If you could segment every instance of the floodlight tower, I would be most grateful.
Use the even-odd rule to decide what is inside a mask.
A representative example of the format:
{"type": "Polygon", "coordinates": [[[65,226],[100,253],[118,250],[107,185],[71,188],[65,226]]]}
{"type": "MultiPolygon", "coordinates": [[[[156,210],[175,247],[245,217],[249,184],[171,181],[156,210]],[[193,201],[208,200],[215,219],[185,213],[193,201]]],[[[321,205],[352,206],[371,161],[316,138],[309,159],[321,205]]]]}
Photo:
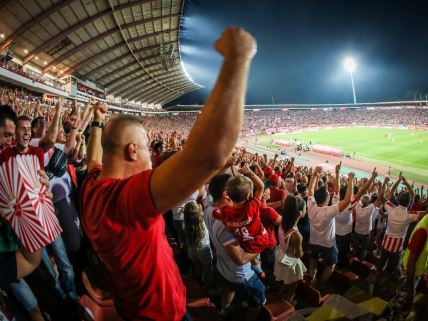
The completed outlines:
{"type": "Polygon", "coordinates": [[[346,70],[350,73],[352,86],[354,104],[356,104],[356,96],[354,83],[353,74],[356,68],[356,63],[353,58],[352,58],[349,57],[345,59],[344,64],[346,70]]]}

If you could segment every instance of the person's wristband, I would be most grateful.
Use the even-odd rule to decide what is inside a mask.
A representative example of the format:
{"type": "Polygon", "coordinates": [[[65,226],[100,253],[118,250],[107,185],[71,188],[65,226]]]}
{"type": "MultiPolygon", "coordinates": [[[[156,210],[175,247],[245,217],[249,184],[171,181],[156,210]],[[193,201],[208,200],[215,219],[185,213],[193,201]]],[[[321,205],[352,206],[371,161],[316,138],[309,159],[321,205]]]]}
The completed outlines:
{"type": "Polygon", "coordinates": [[[91,123],[91,127],[97,127],[103,129],[105,127],[105,123],[104,122],[96,121],[92,121],[91,123]]]}

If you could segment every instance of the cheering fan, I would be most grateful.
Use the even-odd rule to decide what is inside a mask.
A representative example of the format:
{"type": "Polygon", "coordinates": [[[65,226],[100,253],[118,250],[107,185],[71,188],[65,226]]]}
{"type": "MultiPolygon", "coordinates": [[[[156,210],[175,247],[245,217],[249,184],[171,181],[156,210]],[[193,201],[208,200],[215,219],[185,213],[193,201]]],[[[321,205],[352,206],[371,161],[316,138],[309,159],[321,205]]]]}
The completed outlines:
{"type": "Polygon", "coordinates": [[[24,247],[33,252],[51,243],[62,231],[54,211],[52,201],[45,196],[46,187],[40,183],[38,172],[40,169],[39,161],[35,155],[18,155],[7,160],[0,166],[0,208],[5,218],[10,224],[24,247]]]}

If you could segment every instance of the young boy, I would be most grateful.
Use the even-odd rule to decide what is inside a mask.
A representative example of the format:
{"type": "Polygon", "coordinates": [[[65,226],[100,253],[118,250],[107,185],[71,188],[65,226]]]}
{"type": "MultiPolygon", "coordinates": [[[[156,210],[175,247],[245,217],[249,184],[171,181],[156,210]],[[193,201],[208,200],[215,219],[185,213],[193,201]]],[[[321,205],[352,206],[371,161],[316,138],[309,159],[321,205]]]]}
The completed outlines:
{"type": "MultiPolygon", "coordinates": [[[[221,209],[214,212],[214,216],[222,221],[224,225],[234,232],[235,236],[239,239],[242,248],[249,253],[261,253],[269,244],[269,236],[260,219],[260,208],[262,205],[261,200],[263,193],[264,185],[261,179],[251,171],[247,163],[238,171],[244,176],[239,176],[232,179],[227,183],[226,191],[233,204],[225,206],[221,209]]],[[[259,275],[263,275],[263,271],[260,264],[259,259],[252,260],[252,267],[259,275]]]]}

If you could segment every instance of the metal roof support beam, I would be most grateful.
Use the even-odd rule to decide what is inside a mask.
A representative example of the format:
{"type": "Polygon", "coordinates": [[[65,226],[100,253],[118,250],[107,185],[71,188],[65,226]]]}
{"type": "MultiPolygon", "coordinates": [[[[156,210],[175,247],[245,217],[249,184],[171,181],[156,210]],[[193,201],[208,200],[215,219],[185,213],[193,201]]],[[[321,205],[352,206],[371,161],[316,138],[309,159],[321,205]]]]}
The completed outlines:
{"type": "MultiPolygon", "coordinates": [[[[91,77],[95,74],[96,74],[100,71],[111,66],[112,65],[119,62],[125,58],[119,57],[105,63],[91,71],[85,74],[85,77],[91,77]]],[[[158,54],[154,54],[146,57],[141,57],[140,60],[141,61],[160,57],[160,55],[158,54]]],[[[135,59],[134,60],[131,54],[130,56],[134,62],[136,62],[135,59]]]]}
{"type": "MultiPolygon", "coordinates": [[[[115,75],[127,68],[119,68],[119,69],[111,71],[107,74],[104,76],[111,77],[115,75]]],[[[158,58],[158,56],[157,55],[153,55],[151,56],[143,57],[140,61],[142,62],[147,61],[154,58],[158,58]]],[[[153,62],[155,63],[145,64],[144,65],[145,68],[149,68],[156,65],[160,65],[162,63],[160,62],[153,62]]],[[[136,73],[140,71],[144,71],[140,68],[138,69],[132,70],[136,73]]],[[[125,66],[128,68],[134,64],[129,64],[125,66]]],[[[101,84],[101,83],[100,79],[98,79],[95,81],[101,84]]]]}
{"type": "MultiPolygon", "coordinates": [[[[135,74],[135,76],[123,83],[113,88],[107,90],[109,94],[113,94],[121,91],[123,88],[132,86],[141,81],[152,78],[146,74],[140,75],[142,74],[135,74]]],[[[162,76],[169,73],[170,77],[173,73],[173,71],[167,71],[162,67],[159,68],[150,72],[150,73],[152,77],[154,77],[159,80],[164,78],[162,76]]]]}
{"type": "MultiPolygon", "coordinates": [[[[138,87],[134,89],[134,92],[121,96],[130,100],[131,100],[135,98],[140,94],[142,93],[136,94],[135,95],[135,91],[143,89],[146,92],[141,97],[147,94],[149,94],[149,95],[154,92],[159,92],[163,90],[168,91],[169,90],[164,87],[159,87],[155,86],[158,84],[154,84],[150,86],[145,86],[148,84],[144,83],[143,85],[138,87]]],[[[169,85],[182,82],[186,82],[185,81],[181,76],[177,77],[171,78],[170,79],[162,83],[169,85]]]]}
{"type": "MultiPolygon", "coordinates": [[[[135,90],[139,90],[143,87],[148,87],[145,89],[148,89],[154,87],[159,86],[159,82],[157,82],[153,79],[149,80],[146,80],[148,81],[142,80],[140,85],[129,88],[127,88],[117,93],[115,96],[119,96],[125,98],[130,95],[132,95],[135,90]]],[[[183,79],[183,76],[180,74],[173,76],[172,76],[168,74],[155,80],[159,81],[163,79],[174,78],[174,79],[180,77],[183,79]]]]}
{"type": "MultiPolygon", "coordinates": [[[[138,62],[134,60],[134,61],[131,62],[124,65],[120,67],[115,70],[115,73],[119,73],[135,65],[137,65],[139,66],[138,62]]],[[[110,71],[99,78],[98,77],[97,82],[102,82],[107,79],[111,78],[113,75],[110,71]]],[[[157,64],[161,64],[161,61],[160,61],[152,64],[151,65],[157,64]]],[[[114,80],[115,79],[111,80],[114,81],[114,80]]]]}
{"type": "MultiPolygon", "coordinates": [[[[99,41],[120,31],[120,27],[116,27],[109,30],[77,46],[71,50],[56,58],[51,62],[43,68],[43,73],[47,72],[57,64],[67,59],[73,55],[83,50],[87,47],[99,41]]],[[[180,16],[176,14],[172,15],[168,15],[156,17],[144,20],[136,21],[126,24],[122,25],[121,28],[125,29],[133,27],[147,23],[153,22],[164,19],[168,19],[180,16]]],[[[126,44],[123,40],[120,44],[122,46],[126,46],[126,44]]]]}
{"type": "MultiPolygon", "coordinates": [[[[112,80],[108,83],[102,86],[106,87],[104,88],[109,88],[114,84],[118,82],[119,82],[125,78],[130,76],[134,74],[144,72],[140,69],[141,70],[135,69],[132,70],[121,76],[112,80]]],[[[155,62],[155,63],[145,65],[144,64],[145,68],[150,68],[154,66],[160,66],[160,67],[153,70],[154,72],[163,68],[159,62],[155,62]]],[[[105,80],[113,75],[109,74],[109,77],[105,77],[105,80]]],[[[115,74],[118,74],[120,72],[115,72],[115,74]]],[[[101,83],[99,79],[97,82],[101,83]]]]}
{"type": "MultiPolygon", "coordinates": [[[[111,8],[105,10],[87,18],[62,31],[58,34],[54,36],[49,40],[44,43],[40,46],[36,48],[25,57],[24,58],[22,63],[25,64],[34,57],[38,54],[61,40],[69,34],[102,17],[112,14],[113,12],[111,8]]],[[[119,5],[114,8],[117,11],[132,7],[138,5],[149,2],[152,2],[152,0],[137,0],[135,1],[131,1],[127,3],[119,5]]]]}
{"type": "MultiPolygon", "coordinates": [[[[48,17],[53,13],[61,9],[76,0],[64,0],[55,4],[45,11],[43,11],[38,15],[29,21],[20,26],[17,30],[12,33],[0,46],[0,50],[7,48],[12,42],[31,28],[35,25],[39,23],[43,20],[48,17]]],[[[11,1],[5,1],[6,6],[11,1]]],[[[1,11],[3,8],[3,3],[0,9],[1,11]]]]}
{"type": "MultiPolygon", "coordinates": [[[[140,62],[142,62],[150,60],[150,59],[159,58],[159,55],[155,54],[157,55],[146,56],[148,57],[142,57],[140,60],[140,62]]],[[[119,69],[117,69],[109,72],[109,74],[110,76],[112,72],[117,73],[119,72],[119,69]]],[[[91,78],[88,76],[90,74],[85,75],[85,77],[91,78]]],[[[100,80],[98,79],[95,81],[100,82],[100,80]]],[[[140,68],[138,69],[135,70],[143,70],[140,68]]],[[[156,62],[159,64],[162,62],[156,62]]],[[[111,62],[107,63],[110,64],[110,63],[111,62]]],[[[150,64],[151,65],[154,63],[150,64]]],[[[147,65],[149,65],[148,63],[147,65]]]]}
{"type": "Polygon", "coordinates": [[[163,98],[162,99],[161,104],[163,105],[171,101],[172,100],[190,92],[194,91],[200,88],[200,87],[191,86],[186,89],[183,89],[183,94],[172,94],[167,96],[163,98]]]}
{"type": "MultiPolygon", "coordinates": [[[[112,60],[108,62],[108,64],[104,64],[97,68],[87,73],[85,76],[89,76],[94,74],[105,68],[110,64],[113,64],[126,58],[131,57],[132,57],[132,53],[128,53],[124,55],[123,55],[112,60]]],[[[132,43],[140,40],[144,38],[147,38],[151,36],[155,36],[163,34],[167,34],[167,33],[172,31],[176,31],[178,29],[170,29],[172,30],[167,30],[159,32],[154,33],[149,35],[145,35],[142,37],[133,38],[129,39],[128,43],[132,43]]]]}
{"type": "MultiPolygon", "coordinates": [[[[173,94],[169,95],[165,97],[163,97],[160,103],[163,106],[167,103],[179,97],[179,95],[176,95],[173,94]]],[[[191,91],[190,89],[188,92],[191,91]]]]}
{"type": "Polygon", "coordinates": [[[153,92],[149,95],[147,95],[147,93],[140,97],[135,100],[147,103],[156,103],[154,104],[161,103],[164,99],[164,97],[170,96],[174,96],[178,97],[184,94],[187,89],[189,85],[184,85],[177,88],[180,88],[180,90],[184,90],[182,93],[172,92],[159,91],[153,92]]]}
{"type": "MultiPolygon", "coordinates": [[[[159,83],[152,79],[142,79],[133,86],[130,87],[116,93],[114,96],[119,97],[125,97],[133,94],[135,91],[140,89],[144,87],[152,88],[153,85],[159,85],[159,83]]],[[[162,78],[157,81],[160,81],[164,79],[169,79],[167,78],[172,76],[170,75],[166,75],[168,76],[159,77],[162,78]]]]}
{"type": "MultiPolygon", "coordinates": [[[[65,76],[73,74],[76,71],[83,68],[92,62],[95,61],[99,60],[107,54],[107,53],[112,52],[118,48],[126,46],[126,43],[122,42],[121,43],[100,52],[101,53],[96,54],[85,60],[75,65],[74,67],[70,68],[64,72],[65,76]]],[[[153,49],[157,48],[161,45],[159,44],[141,48],[134,50],[134,53],[137,54],[144,52],[144,51],[153,49]]],[[[150,37],[151,36],[156,36],[156,34],[155,33],[132,38],[134,39],[142,40],[150,37]]],[[[121,56],[123,60],[123,58],[131,57],[133,55],[129,52],[121,56]]],[[[136,41],[138,40],[135,40],[132,42],[136,41]]],[[[171,42],[166,42],[169,43],[171,42]]]]}
{"type": "MultiPolygon", "coordinates": [[[[148,93],[150,95],[144,95],[140,98],[148,102],[155,102],[157,103],[161,101],[161,97],[168,95],[168,92],[159,90],[155,90],[148,93]]],[[[175,89],[180,92],[172,92],[172,94],[176,94],[176,95],[180,96],[184,94],[183,90],[188,88],[191,87],[191,84],[186,84],[180,85],[178,81],[174,81],[171,85],[175,85],[175,84],[179,85],[179,86],[175,88],[175,89]]]]}

